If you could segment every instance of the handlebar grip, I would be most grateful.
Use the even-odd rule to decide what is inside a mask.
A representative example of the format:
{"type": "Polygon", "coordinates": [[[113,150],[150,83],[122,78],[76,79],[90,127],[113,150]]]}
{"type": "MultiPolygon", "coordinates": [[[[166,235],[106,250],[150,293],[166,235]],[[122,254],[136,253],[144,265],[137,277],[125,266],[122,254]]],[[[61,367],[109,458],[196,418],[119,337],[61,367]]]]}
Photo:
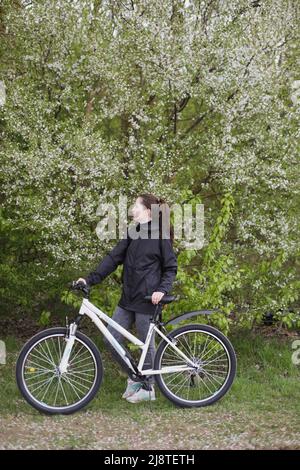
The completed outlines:
{"type": "MultiPolygon", "coordinates": [[[[166,295],[166,293],[162,298],[158,304],[166,304],[170,303],[175,300],[175,297],[170,295],[166,295]]],[[[148,295],[144,296],[144,299],[150,301],[152,300],[152,295],[148,295]]]]}
{"type": "Polygon", "coordinates": [[[72,289],[75,290],[80,290],[87,294],[89,293],[90,288],[88,284],[82,281],[76,282],[78,281],[72,281],[71,286],[72,289]]]}

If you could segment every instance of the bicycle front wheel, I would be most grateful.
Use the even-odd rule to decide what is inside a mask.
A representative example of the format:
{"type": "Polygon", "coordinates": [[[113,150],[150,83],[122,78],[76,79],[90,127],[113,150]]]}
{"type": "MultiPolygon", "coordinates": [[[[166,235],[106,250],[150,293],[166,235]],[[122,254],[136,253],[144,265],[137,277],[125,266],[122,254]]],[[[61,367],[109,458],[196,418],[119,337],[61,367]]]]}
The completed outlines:
{"type": "Polygon", "coordinates": [[[68,367],[66,373],[60,373],[58,367],[65,348],[67,328],[50,328],[37,334],[26,343],[21,351],[16,364],[16,374],[17,384],[22,394],[30,405],[42,412],[50,414],[69,414],[77,411],[85,406],[93,399],[101,384],[103,373],[102,361],[99,351],[95,345],[87,336],[80,332],[76,332],[75,340],[69,360],[68,367]]]}
{"type": "MultiPolygon", "coordinates": [[[[233,347],[227,337],[215,328],[208,325],[190,324],[179,328],[171,332],[168,337],[176,347],[198,366],[192,370],[174,371],[162,373],[156,376],[156,382],[162,393],[177,406],[186,407],[198,407],[210,405],[216,402],[228,391],[232,384],[236,373],[236,357],[233,347]]],[[[154,362],[154,368],[160,370],[168,367],[189,366],[186,360],[169,344],[164,339],[158,347],[154,362]]]]}

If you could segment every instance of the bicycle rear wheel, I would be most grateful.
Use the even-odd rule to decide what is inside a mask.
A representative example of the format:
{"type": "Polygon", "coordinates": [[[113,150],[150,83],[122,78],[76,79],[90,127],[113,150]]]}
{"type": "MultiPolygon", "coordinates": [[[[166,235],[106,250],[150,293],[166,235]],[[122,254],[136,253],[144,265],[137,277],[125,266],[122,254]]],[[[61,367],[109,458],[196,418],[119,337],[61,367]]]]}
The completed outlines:
{"type": "Polygon", "coordinates": [[[66,343],[67,328],[50,328],[39,333],[33,337],[25,344],[20,353],[16,365],[16,377],[18,386],[23,396],[30,405],[42,412],[50,414],[69,414],[77,411],[85,406],[93,399],[101,384],[103,373],[102,361],[99,351],[95,345],[86,335],[77,331],[68,366],[67,371],[61,374],[58,368],[66,343]]]}
{"type": "MultiPolygon", "coordinates": [[[[227,337],[215,328],[208,325],[190,324],[179,328],[171,332],[168,337],[176,346],[182,352],[198,366],[191,370],[163,373],[155,376],[157,384],[163,394],[177,406],[186,407],[199,407],[211,405],[224,396],[232,385],[236,372],[236,357],[233,347],[227,337]]],[[[158,347],[154,361],[154,368],[159,369],[172,366],[188,366],[187,362],[163,339],[158,347]]]]}

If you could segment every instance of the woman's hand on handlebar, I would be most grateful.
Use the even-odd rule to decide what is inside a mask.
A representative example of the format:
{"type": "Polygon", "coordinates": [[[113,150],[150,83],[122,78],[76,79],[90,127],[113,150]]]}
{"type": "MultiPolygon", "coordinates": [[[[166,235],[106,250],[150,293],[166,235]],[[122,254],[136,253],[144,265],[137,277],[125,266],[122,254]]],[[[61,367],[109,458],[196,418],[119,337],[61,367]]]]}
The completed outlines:
{"type": "Polygon", "coordinates": [[[70,289],[77,291],[81,291],[87,299],[89,297],[90,289],[90,287],[86,280],[84,278],[80,278],[76,281],[72,281],[71,286],[70,284],[70,289]]]}
{"type": "Polygon", "coordinates": [[[152,303],[154,304],[158,304],[162,298],[165,294],[164,292],[156,291],[157,292],[153,292],[152,297],[152,303]]]}
{"type": "Polygon", "coordinates": [[[72,289],[79,290],[84,289],[88,289],[89,287],[85,279],[83,278],[79,278],[79,279],[75,281],[76,280],[72,281],[70,288],[71,287],[72,289]]]}

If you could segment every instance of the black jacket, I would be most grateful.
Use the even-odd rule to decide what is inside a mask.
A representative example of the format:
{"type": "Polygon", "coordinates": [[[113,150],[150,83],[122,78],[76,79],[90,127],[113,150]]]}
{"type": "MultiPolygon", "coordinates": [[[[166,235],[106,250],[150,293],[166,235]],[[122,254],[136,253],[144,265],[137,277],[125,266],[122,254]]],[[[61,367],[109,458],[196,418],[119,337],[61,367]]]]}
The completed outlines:
{"type": "Polygon", "coordinates": [[[127,227],[127,238],[121,239],[118,243],[103,259],[95,270],[86,277],[87,284],[91,286],[99,283],[117,268],[117,266],[123,263],[123,268],[122,279],[123,283],[122,294],[118,304],[120,307],[148,314],[152,314],[157,306],[150,301],[144,301],[144,295],[150,295],[157,290],[166,294],[170,293],[172,285],[177,273],[177,260],[170,239],[158,239],[158,231],[156,231],[157,238],[151,238],[151,223],[153,235],[156,229],[151,221],[137,225],[135,229],[141,233],[137,239],[131,238],[127,227]]]}

